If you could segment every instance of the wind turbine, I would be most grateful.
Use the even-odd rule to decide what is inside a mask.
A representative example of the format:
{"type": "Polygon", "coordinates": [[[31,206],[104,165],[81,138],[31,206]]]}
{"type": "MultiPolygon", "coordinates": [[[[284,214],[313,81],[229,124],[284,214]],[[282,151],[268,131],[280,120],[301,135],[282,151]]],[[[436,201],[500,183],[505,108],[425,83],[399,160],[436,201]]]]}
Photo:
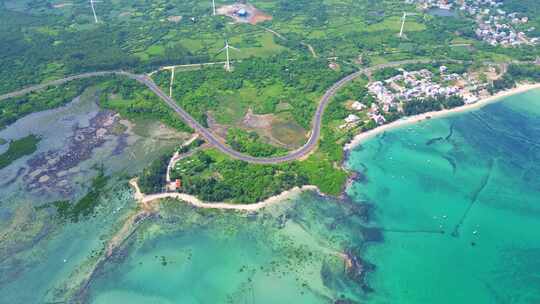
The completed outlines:
{"type": "Polygon", "coordinates": [[[403,34],[405,22],[406,21],[406,17],[409,16],[416,15],[416,13],[411,13],[403,12],[401,28],[400,30],[399,37],[401,38],[403,34]]]}
{"type": "Polygon", "coordinates": [[[218,51],[218,54],[224,51],[225,49],[226,53],[226,63],[225,67],[226,71],[230,72],[231,70],[230,60],[229,49],[233,49],[234,50],[239,51],[237,48],[233,47],[228,44],[228,40],[225,40],[225,47],[222,49],[218,51]]]}
{"type": "Polygon", "coordinates": [[[169,97],[173,98],[172,97],[173,92],[173,88],[175,73],[175,67],[174,65],[171,69],[170,88],[169,86],[169,97]]]}
{"type": "Polygon", "coordinates": [[[98,23],[98,20],[94,6],[94,3],[97,3],[102,1],[98,1],[90,0],[90,4],[93,14],[95,22],[96,23],[98,23]]]}

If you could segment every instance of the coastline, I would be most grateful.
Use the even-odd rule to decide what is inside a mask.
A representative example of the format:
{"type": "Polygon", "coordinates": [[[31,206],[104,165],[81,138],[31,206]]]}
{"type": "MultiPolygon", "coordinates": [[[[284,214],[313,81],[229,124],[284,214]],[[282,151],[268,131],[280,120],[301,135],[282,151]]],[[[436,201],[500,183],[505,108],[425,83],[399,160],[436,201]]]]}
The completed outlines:
{"type": "MultiPolygon", "coordinates": [[[[263,201],[251,204],[212,203],[204,202],[194,196],[180,193],[163,193],[146,195],[142,193],[135,178],[129,181],[130,186],[134,189],[134,198],[138,203],[138,207],[134,212],[127,216],[126,220],[120,228],[105,245],[103,255],[87,264],[88,272],[83,273],[71,284],[78,287],[71,296],[76,299],[84,298],[90,283],[99,272],[105,262],[116,254],[120,246],[135,232],[142,222],[156,215],[159,211],[160,199],[167,198],[178,199],[196,208],[231,210],[243,212],[256,212],[266,207],[291,199],[305,191],[314,191],[319,194],[323,195],[316,186],[310,185],[293,188],[271,197],[263,201]]],[[[429,118],[441,117],[477,109],[506,97],[533,89],[540,88],[540,83],[534,84],[521,85],[511,90],[501,92],[472,104],[453,109],[426,113],[405,118],[357,135],[352,141],[345,145],[344,150],[346,157],[350,150],[365,140],[385,131],[423,121],[429,118]]],[[[344,253],[334,253],[342,258],[346,269],[364,269],[368,271],[362,261],[346,252],[344,253]]],[[[351,183],[354,178],[354,173],[348,179],[347,184],[351,183]]]]}
{"type": "MultiPolygon", "coordinates": [[[[90,284],[99,273],[109,259],[122,254],[121,246],[136,232],[142,222],[157,215],[160,204],[159,199],[168,197],[175,198],[185,201],[180,203],[185,203],[197,208],[225,209],[246,212],[255,212],[261,209],[293,198],[306,190],[320,192],[317,187],[313,186],[296,187],[255,204],[244,204],[240,205],[225,203],[211,203],[203,202],[194,196],[177,193],[167,193],[148,195],[142,194],[135,178],[128,182],[134,190],[134,197],[137,201],[138,207],[134,212],[128,215],[125,222],[113,235],[103,249],[103,254],[92,260],[81,270],[73,275],[73,280],[63,288],[74,290],[67,296],[76,301],[84,299],[87,295],[90,284]]],[[[403,119],[387,125],[382,126],[371,131],[358,134],[361,138],[360,142],[372,136],[390,129],[425,120],[427,116],[434,117],[441,117],[454,113],[458,113],[482,107],[505,97],[524,92],[531,89],[540,88],[540,84],[523,85],[511,90],[502,92],[473,104],[460,107],[455,109],[423,114],[403,119]]],[[[344,253],[335,252],[334,254],[343,259],[345,270],[353,274],[360,273],[363,282],[367,273],[374,270],[371,265],[346,250],[344,253]]],[[[343,150],[348,154],[351,148],[343,150]]]]}
{"type": "Polygon", "coordinates": [[[428,119],[446,117],[451,115],[465,112],[481,108],[489,104],[500,101],[503,98],[518,94],[531,90],[540,88],[540,83],[535,83],[533,84],[521,84],[510,90],[502,91],[471,104],[467,104],[456,108],[437,111],[428,112],[412,116],[405,117],[390,123],[382,125],[371,130],[357,134],[351,141],[344,146],[344,151],[347,152],[353,149],[364,141],[373,137],[381,133],[405,126],[417,123],[428,119]]]}
{"type": "Polygon", "coordinates": [[[306,185],[301,187],[297,187],[284,191],[279,194],[270,197],[260,202],[249,204],[236,204],[220,202],[212,203],[205,202],[192,195],[182,193],[166,192],[168,193],[149,194],[147,195],[141,192],[135,177],[129,183],[135,190],[134,198],[139,202],[144,210],[156,210],[151,206],[161,199],[168,198],[178,199],[198,208],[209,209],[214,209],[231,210],[251,212],[257,211],[264,208],[289,199],[300,194],[305,191],[311,190],[320,193],[318,187],[311,185],[306,185]]]}
{"type": "MultiPolygon", "coordinates": [[[[170,192],[153,194],[145,194],[141,192],[137,182],[137,177],[128,182],[135,191],[134,197],[140,204],[143,210],[150,213],[155,212],[158,207],[154,205],[161,199],[168,198],[178,199],[198,208],[211,209],[231,210],[247,212],[255,212],[268,206],[273,205],[292,198],[306,191],[313,191],[321,195],[323,195],[316,185],[307,185],[300,187],[295,187],[256,203],[248,204],[236,204],[221,202],[211,203],[202,201],[195,196],[183,193],[170,192]]],[[[504,98],[531,90],[540,88],[540,83],[532,84],[521,84],[510,90],[502,91],[494,95],[487,97],[476,102],[451,109],[428,112],[412,116],[402,118],[396,121],[378,127],[368,131],[357,134],[351,141],[344,145],[343,150],[346,155],[344,161],[346,162],[349,152],[364,141],[386,131],[410,125],[434,118],[439,118],[474,110],[481,108],[489,104],[500,101],[504,98]]],[[[354,177],[354,175],[349,177],[342,192],[342,196],[354,177]]]]}

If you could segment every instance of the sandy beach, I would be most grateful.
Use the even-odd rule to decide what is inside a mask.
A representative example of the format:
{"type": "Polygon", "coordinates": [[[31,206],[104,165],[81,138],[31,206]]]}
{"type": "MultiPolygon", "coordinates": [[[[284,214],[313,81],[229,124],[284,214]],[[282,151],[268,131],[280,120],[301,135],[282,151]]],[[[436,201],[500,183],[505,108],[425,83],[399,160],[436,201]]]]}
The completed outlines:
{"type": "Polygon", "coordinates": [[[503,91],[491,96],[478,101],[474,103],[451,109],[438,111],[429,112],[413,116],[405,117],[391,123],[383,125],[369,131],[360,133],[354,137],[351,141],[344,146],[344,150],[347,151],[352,149],[364,141],[376,135],[393,129],[420,122],[428,119],[444,117],[458,113],[466,112],[471,110],[478,109],[491,103],[499,101],[505,97],[525,92],[534,89],[540,88],[540,83],[534,84],[522,84],[511,90],[503,91]]]}
{"type": "MultiPolygon", "coordinates": [[[[136,179],[132,179],[129,184],[134,188],[135,192],[134,196],[136,200],[140,202],[142,208],[147,212],[151,212],[157,210],[155,205],[160,199],[169,198],[179,199],[198,208],[231,210],[253,212],[291,198],[305,191],[320,191],[317,187],[312,185],[308,185],[291,189],[257,203],[249,204],[234,204],[221,202],[211,203],[205,202],[192,195],[172,192],[152,194],[144,194],[141,192],[136,179]]],[[[429,119],[443,117],[480,108],[491,103],[496,102],[506,97],[528,91],[528,90],[540,88],[540,83],[535,84],[523,84],[511,90],[500,92],[492,96],[483,99],[477,102],[452,109],[439,111],[429,112],[413,116],[406,117],[396,121],[356,135],[353,140],[344,146],[345,151],[350,150],[365,140],[386,131],[420,122],[429,119]]]]}
{"type": "Polygon", "coordinates": [[[140,203],[143,209],[153,209],[150,206],[158,201],[158,200],[166,198],[173,198],[181,200],[194,206],[199,208],[212,209],[218,209],[242,211],[253,212],[258,210],[283,201],[298,195],[307,190],[318,191],[318,187],[311,185],[307,185],[300,187],[296,187],[257,203],[251,204],[234,204],[221,202],[217,203],[212,203],[204,202],[192,195],[181,193],[172,193],[174,192],[153,194],[146,195],[141,192],[136,179],[132,179],[129,184],[134,188],[135,192],[134,196],[140,203]]]}

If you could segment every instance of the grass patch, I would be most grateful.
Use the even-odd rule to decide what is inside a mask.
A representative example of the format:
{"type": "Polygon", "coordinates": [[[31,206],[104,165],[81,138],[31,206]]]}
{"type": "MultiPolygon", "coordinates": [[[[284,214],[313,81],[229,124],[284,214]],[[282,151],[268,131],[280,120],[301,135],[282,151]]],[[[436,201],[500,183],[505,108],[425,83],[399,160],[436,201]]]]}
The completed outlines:
{"type": "Polygon", "coordinates": [[[299,146],[305,143],[306,139],[306,131],[298,124],[291,119],[289,120],[279,120],[272,124],[271,132],[272,136],[280,142],[288,145],[299,146]]]}
{"type": "Polygon", "coordinates": [[[165,51],[165,49],[163,46],[157,45],[151,45],[146,51],[146,53],[150,56],[154,56],[163,55],[165,51]]]}
{"type": "Polygon", "coordinates": [[[81,218],[86,217],[92,214],[97,206],[101,195],[104,191],[110,177],[105,176],[102,167],[97,176],[92,181],[91,187],[88,193],[75,203],[71,203],[70,201],[56,201],[46,205],[47,207],[51,206],[55,208],[57,212],[57,216],[63,220],[68,220],[72,222],[78,222],[81,218]]]}
{"type": "Polygon", "coordinates": [[[220,96],[216,99],[220,100],[219,110],[212,112],[217,123],[222,124],[230,125],[234,125],[240,122],[243,118],[247,110],[247,105],[240,100],[239,97],[233,94],[229,94],[226,96],[220,96]]]}
{"type": "Polygon", "coordinates": [[[27,155],[34,153],[37,149],[37,145],[41,139],[41,138],[35,135],[28,135],[26,137],[12,141],[9,144],[8,150],[4,153],[0,155],[0,169],[7,167],[15,161],[27,155]]]}
{"type": "Polygon", "coordinates": [[[228,132],[226,140],[228,145],[230,145],[234,150],[250,155],[257,157],[268,157],[272,156],[283,155],[287,153],[287,150],[280,148],[275,147],[269,144],[263,142],[257,133],[253,132],[249,132],[239,128],[231,128],[228,132]]]}
{"type": "Polygon", "coordinates": [[[336,163],[329,161],[328,157],[323,153],[317,152],[304,161],[300,161],[299,164],[301,171],[308,179],[309,183],[318,187],[321,192],[332,195],[339,195],[348,177],[348,173],[342,169],[338,167],[336,163]]]}
{"type": "Polygon", "coordinates": [[[100,106],[106,109],[109,109],[118,113],[130,120],[157,120],[174,129],[181,131],[190,131],[189,127],[180,119],[176,113],[172,110],[154,94],[141,85],[132,80],[116,78],[102,85],[103,90],[100,97],[100,106]]]}

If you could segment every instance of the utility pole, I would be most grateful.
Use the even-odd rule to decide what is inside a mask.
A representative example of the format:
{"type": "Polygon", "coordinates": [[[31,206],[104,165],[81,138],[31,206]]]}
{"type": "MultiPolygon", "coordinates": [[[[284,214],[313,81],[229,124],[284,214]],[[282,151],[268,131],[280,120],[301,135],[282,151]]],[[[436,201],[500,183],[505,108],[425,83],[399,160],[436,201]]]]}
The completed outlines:
{"type": "Polygon", "coordinates": [[[96,24],[97,22],[98,24],[98,20],[94,6],[94,0],[90,0],[90,3],[94,18],[96,24]]]}
{"type": "Polygon", "coordinates": [[[230,72],[231,70],[230,65],[229,48],[228,44],[227,42],[226,51],[226,70],[230,72]]]}
{"type": "Polygon", "coordinates": [[[404,12],[402,18],[402,22],[400,31],[399,36],[401,38],[403,33],[405,22],[407,14],[408,13],[404,12]]]}
{"type": "Polygon", "coordinates": [[[216,11],[215,0],[212,0],[213,10],[213,16],[216,16],[216,11]]]}
{"type": "Polygon", "coordinates": [[[169,97],[173,98],[172,97],[173,91],[173,87],[175,72],[175,67],[173,66],[171,70],[171,77],[170,82],[169,97]]]}

